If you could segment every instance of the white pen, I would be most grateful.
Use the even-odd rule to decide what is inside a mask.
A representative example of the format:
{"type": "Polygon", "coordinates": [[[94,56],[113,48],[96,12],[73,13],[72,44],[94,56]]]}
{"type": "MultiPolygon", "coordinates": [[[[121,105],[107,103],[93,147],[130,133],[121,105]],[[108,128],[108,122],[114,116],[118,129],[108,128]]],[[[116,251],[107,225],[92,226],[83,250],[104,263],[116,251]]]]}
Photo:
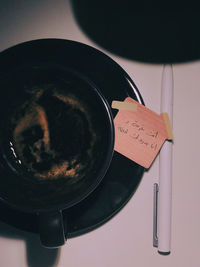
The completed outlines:
{"type": "MultiPolygon", "coordinates": [[[[156,234],[154,229],[154,246],[158,247],[158,252],[161,254],[166,255],[170,254],[171,246],[171,222],[172,200],[172,141],[166,141],[161,149],[159,157],[159,185],[155,184],[154,187],[154,192],[156,197],[154,197],[154,205],[156,205],[156,213],[154,209],[154,228],[156,227],[156,234]]],[[[163,70],[162,77],[161,100],[161,112],[167,112],[172,125],[173,117],[173,70],[171,65],[164,65],[163,70]]]]}

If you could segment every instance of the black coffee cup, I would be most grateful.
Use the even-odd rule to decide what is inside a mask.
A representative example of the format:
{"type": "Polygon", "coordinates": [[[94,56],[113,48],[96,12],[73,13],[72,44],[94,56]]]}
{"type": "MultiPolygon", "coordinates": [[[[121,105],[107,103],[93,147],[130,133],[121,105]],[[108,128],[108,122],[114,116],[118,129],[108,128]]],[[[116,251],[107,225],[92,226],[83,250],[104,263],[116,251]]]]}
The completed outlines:
{"type": "Polygon", "coordinates": [[[65,243],[67,230],[63,225],[62,211],[77,204],[94,191],[104,177],[112,159],[114,143],[114,131],[112,114],[109,105],[103,96],[91,81],[74,70],[65,68],[45,62],[35,63],[20,65],[1,75],[0,79],[1,97],[0,112],[1,116],[0,125],[0,166],[3,174],[0,178],[0,200],[12,208],[25,212],[38,214],[39,230],[42,245],[50,248],[59,247],[65,243]]]}

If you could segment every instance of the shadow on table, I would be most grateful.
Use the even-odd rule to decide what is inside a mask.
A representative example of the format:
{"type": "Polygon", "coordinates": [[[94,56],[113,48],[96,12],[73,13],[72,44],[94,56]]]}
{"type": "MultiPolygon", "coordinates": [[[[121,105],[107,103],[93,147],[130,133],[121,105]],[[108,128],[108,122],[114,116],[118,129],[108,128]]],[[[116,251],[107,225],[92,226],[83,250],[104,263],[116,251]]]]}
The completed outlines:
{"type": "Polygon", "coordinates": [[[85,34],[98,45],[107,50],[117,55],[136,61],[148,63],[179,63],[199,59],[200,57],[200,36],[198,32],[200,17],[197,11],[193,5],[187,2],[186,6],[182,2],[175,0],[170,0],[166,3],[162,1],[151,1],[145,0],[141,1],[123,0],[125,1],[111,0],[103,0],[99,1],[87,0],[83,1],[75,0],[70,0],[73,13],[78,24],[85,34]]]}
{"type": "Polygon", "coordinates": [[[60,253],[60,249],[47,249],[41,246],[39,238],[39,235],[33,233],[29,233],[15,228],[4,223],[0,222],[0,236],[15,239],[24,240],[26,244],[27,260],[27,266],[32,267],[50,267],[55,266],[58,264],[60,253]]]}

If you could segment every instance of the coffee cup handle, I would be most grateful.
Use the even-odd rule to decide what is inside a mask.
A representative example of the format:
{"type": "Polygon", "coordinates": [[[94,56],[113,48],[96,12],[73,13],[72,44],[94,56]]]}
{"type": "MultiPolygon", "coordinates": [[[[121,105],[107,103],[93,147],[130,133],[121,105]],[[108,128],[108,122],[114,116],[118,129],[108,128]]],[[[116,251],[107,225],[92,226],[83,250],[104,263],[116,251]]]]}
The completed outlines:
{"type": "Polygon", "coordinates": [[[62,210],[58,210],[56,211],[43,212],[39,213],[39,226],[40,240],[42,245],[47,248],[57,248],[65,244],[65,238],[63,220],[62,210]]]}

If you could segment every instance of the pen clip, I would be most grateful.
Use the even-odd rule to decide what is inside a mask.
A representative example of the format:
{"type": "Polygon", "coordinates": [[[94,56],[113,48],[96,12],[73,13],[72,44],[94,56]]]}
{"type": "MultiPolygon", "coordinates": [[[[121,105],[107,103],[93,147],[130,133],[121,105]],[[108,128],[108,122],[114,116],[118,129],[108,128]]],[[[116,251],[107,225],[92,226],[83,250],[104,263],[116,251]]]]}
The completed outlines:
{"type": "Polygon", "coordinates": [[[158,247],[158,242],[157,229],[157,225],[158,209],[158,193],[159,187],[157,183],[155,183],[153,189],[154,198],[153,199],[153,245],[154,247],[158,247]]]}

